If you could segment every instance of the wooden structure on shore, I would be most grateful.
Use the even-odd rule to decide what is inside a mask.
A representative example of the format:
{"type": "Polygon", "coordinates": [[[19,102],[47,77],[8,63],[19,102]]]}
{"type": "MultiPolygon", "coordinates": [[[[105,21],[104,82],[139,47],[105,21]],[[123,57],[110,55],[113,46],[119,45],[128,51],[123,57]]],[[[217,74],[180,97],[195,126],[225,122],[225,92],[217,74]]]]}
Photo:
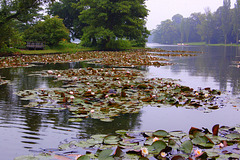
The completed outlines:
{"type": "Polygon", "coordinates": [[[30,49],[39,50],[43,50],[45,45],[44,44],[43,42],[26,42],[26,48],[30,50],[30,49]]]}

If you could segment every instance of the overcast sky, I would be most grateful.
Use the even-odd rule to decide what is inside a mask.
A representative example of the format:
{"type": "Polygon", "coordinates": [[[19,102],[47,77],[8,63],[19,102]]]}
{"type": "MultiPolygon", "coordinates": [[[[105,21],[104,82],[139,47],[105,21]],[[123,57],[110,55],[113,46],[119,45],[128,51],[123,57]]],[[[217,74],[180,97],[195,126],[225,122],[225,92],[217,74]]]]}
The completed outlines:
{"type": "MultiPolygon", "coordinates": [[[[219,7],[223,5],[223,0],[146,0],[146,4],[149,11],[149,14],[147,18],[147,28],[150,30],[155,29],[158,24],[167,19],[171,19],[175,14],[179,14],[183,15],[184,18],[189,17],[191,13],[198,12],[204,13],[205,8],[210,8],[211,12],[215,12],[219,7]]],[[[231,3],[232,7],[233,7],[236,0],[231,0],[231,3]]]]}

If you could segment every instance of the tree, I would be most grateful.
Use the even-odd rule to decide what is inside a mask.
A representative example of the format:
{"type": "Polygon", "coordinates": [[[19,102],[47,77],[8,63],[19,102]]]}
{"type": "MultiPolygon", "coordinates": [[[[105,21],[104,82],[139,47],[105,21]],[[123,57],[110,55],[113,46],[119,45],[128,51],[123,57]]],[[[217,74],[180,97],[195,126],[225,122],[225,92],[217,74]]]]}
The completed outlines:
{"type": "Polygon", "coordinates": [[[21,35],[19,35],[19,31],[23,31],[24,26],[23,28],[17,25],[22,25],[26,26],[28,22],[33,20],[36,16],[38,11],[41,9],[40,6],[46,3],[53,2],[50,0],[1,0],[0,3],[0,29],[1,27],[0,34],[0,48],[6,48],[10,46],[12,46],[13,42],[16,41],[16,37],[18,40],[20,36],[21,38],[21,35]]]}
{"type": "Polygon", "coordinates": [[[233,22],[234,20],[233,25],[233,31],[236,36],[236,43],[238,46],[239,38],[240,26],[240,22],[239,18],[240,14],[240,0],[237,0],[235,4],[234,13],[234,15],[233,22]]]}
{"type": "Polygon", "coordinates": [[[201,13],[192,13],[188,21],[190,27],[189,40],[188,42],[199,42],[201,41],[201,37],[200,36],[197,32],[197,26],[201,23],[200,21],[201,13]]]}
{"type": "Polygon", "coordinates": [[[177,42],[183,42],[184,40],[184,31],[182,27],[183,16],[179,14],[177,14],[173,16],[172,19],[173,24],[175,29],[176,29],[176,36],[175,38],[177,42]]]}
{"type": "Polygon", "coordinates": [[[83,45],[88,46],[93,46],[97,47],[101,49],[107,49],[107,44],[111,42],[111,41],[115,41],[119,39],[134,41],[138,43],[142,46],[144,46],[149,32],[145,26],[145,19],[148,14],[148,10],[146,8],[145,4],[145,0],[81,0],[78,4],[84,8],[79,17],[81,21],[88,25],[83,28],[83,35],[81,39],[83,45]]]}
{"type": "Polygon", "coordinates": [[[53,15],[54,16],[60,16],[58,17],[63,19],[63,21],[64,25],[69,29],[71,36],[71,38],[78,38],[80,39],[83,34],[82,29],[87,24],[82,23],[78,17],[79,17],[80,13],[83,9],[81,6],[76,5],[76,3],[80,0],[59,0],[58,2],[54,2],[49,8],[49,14],[53,15]]]}
{"type": "Polygon", "coordinates": [[[1,0],[0,3],[0,28],[5,24],[14,19],[20,20],[20,21],[26,17],[28,14],[29,16],[31,10],[35,10],[39,9],[39,6],[45,4],[43,3],[53,2],[53,0],[1,0]]]}
{"type": "Polygon", "coordinates": [[[35,25],[31,27],[24,32],[25,38],[28,41],[41,42],[45,42],[45,44],[50,46],[54,46],[58,45],[59,42],[64,39],[69,40],[69,30],[64,26],[63,21],[63,20],[57,17],[50,18],[50,16],[46,16],[45,19],[45,21],[40,21],[35,25]]]}
{"type": "Polygon", "coordinates": [[[214,28],[213,17],[211,12],[208,8],[207,10],[206,8],[205,13],[206,14],[202,15],[200,22],[201,20],[201,24],[200,24],[197,26],[199,35],[201,36],[202,40],[206,40],[207,43],[210,44],[211,36],[212,38],[214,28]]]}
{"type": "Polygon", "coordinates": [[[223,5],[222,14],[222,18],[221,16],[222,23],[221,27],[223,32],[224,38],[224,43],[227,44],[227,36],[230,31],[231,27],[231,16],[230,12],[231,2],[230,0],[223,0],[223,5]]]}

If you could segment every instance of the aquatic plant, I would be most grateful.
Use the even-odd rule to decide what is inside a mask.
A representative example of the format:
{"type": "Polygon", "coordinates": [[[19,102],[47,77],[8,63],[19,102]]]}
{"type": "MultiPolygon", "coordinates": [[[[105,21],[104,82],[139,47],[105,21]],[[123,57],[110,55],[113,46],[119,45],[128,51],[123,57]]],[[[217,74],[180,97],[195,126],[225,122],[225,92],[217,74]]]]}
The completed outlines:
{"type": "Polygon", "coordinates": [[[21,67],[28,67],[34,64],[44,63],[42,64],[51,63],[61,63],[76,62],[93,60],[95,61],[91,63],[98,63],[98,64],[114,66],[121,67],[144,66],[160,66],[171,65],[173,63],[165,62],[170,60],[160,57],[165,56],[195,56],[195,54],[190,53],[186,51],[169,51],[161,50],[153,49],[155,50],[147,49],[141,50],[132,50],[116,52],[93,51],[83,52],[78,52],[74,54],[67,53],[61,54],[36,55],[26,55],[7,57],[0,57],[0,68],[21,67]],[[174,54],[171,52],[175,52],[174,54]],[[178,52],[178,54],[175,53],[178,52]]]}
{"type": "Polygon", "coordinates": [[[233,159],[239,159],[240,153],[240,126],[232,127],[222,126],[220,128],[218,124],[212,127],[212,132],[205,128],[201,129],[193,127],[192,126],[188,133],[180,131],[175,131],[167,132],[163,130],[151,131],[134,131],[118,130],[115,135],[94,135],[89,139],[80,141],[76,140],[63,143],[58,146],[58,150],[44,149],[40,155],[23,156],[15,158],[15,160],[21,160],[27,158],[64,159],[70,159],[74,157],[79,160],[84,159],[97,159],[101,160],[106,159],[137,159],[135,160],[141,159],[145,160],[152,159],[160,160],[161,159],[182,160],[187,159],[216,159],[220,160],[233,159]],[[152,142],[156,136],[159,140],[152,142]],[[224,144],[220,147],[218,144],[224,144]]]}
{"type": "Polygon", "coordinates": [[[114,120],[113,117],[119,116],[120,114],[131,113],[138,113],[142,107],[150,105],[159,107],[166,106],[185,107],[189,109],[197,109],[206,112],[217,109],[223,104],[217,104],[218,95],[222,94],[220,91],[207,88],[196,90],[192,88],[178,84],[176,80],[160,78],[147,79],[142,76],[147,72],[132,69],[110,68],[87,68],[85,69],[51,70],[43,71],[31,74],[34,75],[48,77],[54,77],[56,81],[62,81],[62,88],[38,89],[21,91],[16,94],[23,100],[31,100],[29,104],[24,106],[27,107],[48,108],[59,109],[67,109],[75,116],[70,121],[78,121],[82,118],[90,117],[94,119],[100,119],[101,121],[110,122],[114,120]]]}

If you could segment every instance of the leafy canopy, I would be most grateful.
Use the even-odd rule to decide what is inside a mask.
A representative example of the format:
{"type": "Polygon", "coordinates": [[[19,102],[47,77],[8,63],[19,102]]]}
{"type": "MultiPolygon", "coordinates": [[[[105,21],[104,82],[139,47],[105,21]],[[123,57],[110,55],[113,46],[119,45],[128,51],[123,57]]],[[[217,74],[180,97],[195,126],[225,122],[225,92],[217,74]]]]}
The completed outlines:
{"type": "Polygon", "coordinates": [[[40,21],[35,25],[26,30],[24,34],[27,41],[41,42],[45,42],[48,46],[53,46],[58,45],[59,42],[64,39],[69,40],[69,30],[64,26],[63,21],[63,20],[57,17],[49,18],[51,17],[47,16],[45,17],[45,21],[40,21]]]}
{"type": "Polygon", "coordinates": [[[149,33],[145,26],[145,19],[148,14],[148,10],[146,8],[145,4],[145,0],[81,0],[77,5],[82,7],[83,9],[79,16],[80,20],[88,26],[83,27],[83,35],[81,39],[84,46],[93,46],[97,47],[101,49],[107,49],[108,43],[109,43],[118,39],[121,39],[133,41],[134,40],[138,42],[142,45],[145,45],[146,39],[149,33]]]}
{"type": "Polygon", "coordinates": [[[58,17],[63,19],[63,21],[64,25],[69,29],[71,36],[71,38],[80,38],[82,35],[82,28],[85,24],[81,22],[79,18],[78,17],[83,9],[80,6],[76,6],[76,3],[80,0],[60,0],[50,5],[49,10],[49,14],[53,15],[54,16],[60,16],[58,17]]]}

